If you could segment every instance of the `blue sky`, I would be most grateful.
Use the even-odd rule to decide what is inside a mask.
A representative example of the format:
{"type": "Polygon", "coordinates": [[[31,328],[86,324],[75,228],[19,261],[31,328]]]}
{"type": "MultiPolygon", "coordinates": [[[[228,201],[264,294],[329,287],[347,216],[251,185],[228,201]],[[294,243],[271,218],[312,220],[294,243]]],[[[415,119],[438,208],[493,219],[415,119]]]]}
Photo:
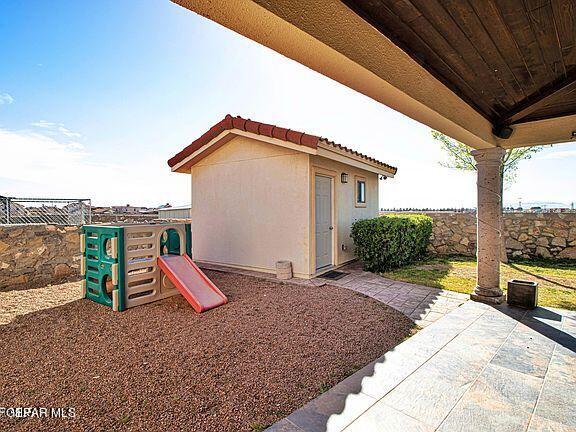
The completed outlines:
{"type": "MultiPolygon", "coordinates": [[[[228,113],[324,136],[399,167],[398,177],[381,183],[380,207],[445,207],[475,206],[475,176],[438,166],[444,155],[431,138],[428,128],[382,105],[191,12],[165,0],[100,0],[96,2],[3,0],[0,9],[0,196],[90,197],[98,205],[112,204],[155,205],[162,203],[186,204],[190,193],[189,176],[170,173],[166,160],[228,113]]],[[[506,202],[551,201],[569,203],[576,200],[576,142],[548,148],[520,166],[517,182],[506,191],[506,202]]]]}

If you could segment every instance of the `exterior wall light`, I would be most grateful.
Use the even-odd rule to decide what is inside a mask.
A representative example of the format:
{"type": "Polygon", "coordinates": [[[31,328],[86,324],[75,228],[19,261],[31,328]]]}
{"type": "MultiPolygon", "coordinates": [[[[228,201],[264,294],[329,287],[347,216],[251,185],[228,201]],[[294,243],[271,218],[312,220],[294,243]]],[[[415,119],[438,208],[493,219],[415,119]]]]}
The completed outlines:
{"type": "Polygon", "coordinates": [[[341,173],[341,183],[347,183],[348,181],[348,174],[346,173],[341,173]]]}
{"type": "Polygon", "coordinates": [[[494,135],[502,139],[509,139],[514,131],[512,127],[504,125],[497,125],[493,127],[492,132],[494,135]]]}

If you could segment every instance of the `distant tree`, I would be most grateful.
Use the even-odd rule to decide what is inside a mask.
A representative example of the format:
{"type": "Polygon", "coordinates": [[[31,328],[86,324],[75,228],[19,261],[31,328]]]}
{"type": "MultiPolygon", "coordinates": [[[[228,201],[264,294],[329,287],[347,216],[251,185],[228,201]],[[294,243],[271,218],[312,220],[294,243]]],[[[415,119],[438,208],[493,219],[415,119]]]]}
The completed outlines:
{"type": "MultiPolygon", "coordinates": [[[[441,165],[450,168],[471,171],[477,170],[476,166],[476,162],[471,154],[472,149],[463,143],[453,139],[438,131],[431,130],[432,137],[439,142],[443,150],[448,154],[449,160],[446,162],[440,162],[441,165]]],[[[501,168],[501,177],[504,182],[508,186],[515,182],[519,163],[523,160],[530,159],[536,153],[540,152],[543,148],[541,145],[534,147],[528,147],[509,149],[506,151],[501,168]]]]}
{"type": "MultiPolygon", "coordinates": [[[[463,143],[451,138],[440,132],[431,129],[432,138],[439,142],[443,150],[447,153],[449,158],[447,162],[440,162],[441,166],[468,171],[476,171],[477,169],[475,160],[471,153],[472,149],[463,143]]],[[[507,149],[503,159],[500,171],[501,180],[501,188],[500,192],[501,200],[501,208],[504,209],[504,201],[503,196],[505,185],[508,186],[515,182],[520,161],[530,159],[536,153],[542,150],[542,146],[535,147],[525,147],[521,148],[507,149]]],[[[506,248],[502,241],[501,250],[501,261],[507,262],[506,248]]]]}

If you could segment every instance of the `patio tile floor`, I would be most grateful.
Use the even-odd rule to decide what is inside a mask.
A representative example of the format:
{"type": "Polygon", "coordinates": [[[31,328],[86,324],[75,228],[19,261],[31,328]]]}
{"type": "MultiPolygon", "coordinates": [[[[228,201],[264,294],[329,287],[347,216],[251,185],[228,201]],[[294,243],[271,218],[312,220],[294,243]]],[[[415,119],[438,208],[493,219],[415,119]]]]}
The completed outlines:
{"type": "Polygon", "coordinates": [[[363,271],[359,263],[353,263],[339,269],[351,273],[342,279],[334,281],[329,281],[317,278],[312,281],[323,281],[332,285],[350,289],[374,298],[400,311],[412,319],[421,327],[426,327],[465,302],[469,299],[469,295],[392,280],[372,273],[363,271]]]}
{"type": "Polygon", "coordinates": [[[444,431],[576,431],[576,312],[544,308],[527,311],[503,305],[496,307],[468,301],[425,328],[409,339],[267,430],[271,432],[297,432],[444,431]]]}
{"type": "MultiPolygon", "coordinates": [[[[269,432],[343,432],[430,431],[549,431],[576,432],[576,316],[576,312],[547,308],[528,311],[503,305],[495,307],[470,301],[468,295],[391,280],[364,271],[355,263],[342,269],[350,274],[336,281],[317,278],[310,280],[292,279],[284,283],[322,287],[328,284],[353,290],[371,297],[403,312],[424,328],[409,339],[269,428],[269,432]]],[[[214,265],[202,265],[206,268],[276,280],[275,275],[214,265]]]]}
{"type": "Polygon", "coordinates": [[[331,280],[320,278],[308,280],[294,278],[286,281],[280,281],[276,279],[274,274],[265,273],[211,264],[199,264],[203,268],[220,271],[231,272],[263,278],[285,283],[317,286],[330,285],[349,289],[371,297],[400,311],[412,319],[421,327],[426,327],[462,304],[469,299],[469,295],[397,281],[385,278],[373,273],[363,271],[357,262],[338,269],[350,273],[339,280],[331,280]]]}

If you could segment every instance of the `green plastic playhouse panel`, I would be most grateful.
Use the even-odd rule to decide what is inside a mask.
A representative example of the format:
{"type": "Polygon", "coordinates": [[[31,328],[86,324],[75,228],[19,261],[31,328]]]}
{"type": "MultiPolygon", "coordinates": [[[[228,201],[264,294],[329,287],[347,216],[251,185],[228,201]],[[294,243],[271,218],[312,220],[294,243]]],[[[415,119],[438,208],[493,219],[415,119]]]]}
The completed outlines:
{"type": "Polygon", "coordinates": [[[186,253],[191,259],[192,257],[192,252],[191,245],[192,247],[191,236],[191,226],[190,222],[185,224],[186,244],[186,253]]]}
{"type": "Polygon", "coordinates": [[[124,252],[124,236],[122,227],[100,226],[84,226],[82,229],[85,236],[85,253],[84,251],[85,263],[86,297],[98,303],[112,307],[112,291],[118,289],[118,310],[121,311],[125,309],[124,252]],[[106,290],[106,284],[112,284],[112,266],[118,264],[117,281],[117,285],[112,286],[112,290],[106,290]],[[117,238],[117,258],[112,258],[110,251],[112,238],[117,238]]]}
{"type": "Polygon", "coordinates": [[[177,230],[170,228],[165,233],[162,237],[160,242],[161,246],[161,253],[163,254],[168,253],[166,254],[171,254],[180,255],[180,236],[177,230]]]}

